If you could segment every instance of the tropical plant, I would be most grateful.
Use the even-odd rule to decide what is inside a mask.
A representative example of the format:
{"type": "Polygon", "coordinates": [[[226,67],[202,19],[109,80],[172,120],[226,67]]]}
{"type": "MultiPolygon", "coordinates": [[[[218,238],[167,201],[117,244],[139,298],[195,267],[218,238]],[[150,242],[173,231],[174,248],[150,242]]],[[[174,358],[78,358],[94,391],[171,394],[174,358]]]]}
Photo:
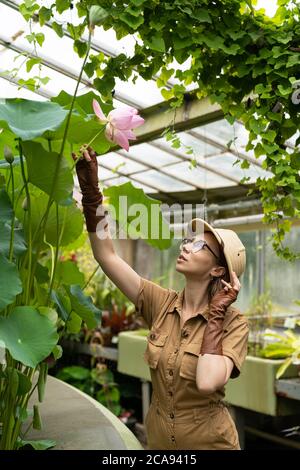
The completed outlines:
{"type": "MultiPolygon", "coordinates": [[[[78,88],[89,53],[88,46],[73,97],[63,92],[49,102],[32,101],[21,99],[0,99],[0,232],[0,345],[5,357],[0,366],[0,416],[1,430],[0,449],[17,449],[27,444],[25,438],[29,427],[40,428],[39,406],[34,404],[31,425],[23,432],[22,425],[29,415],[28,404],[33,392],[38,388],[38,401],[43,400],[48,364],[47,360],[58,359],[63,353],[58,341],[65,332],[77,333],[83,323],[91,330],[99,324],[101,312],[83,290],[86,286],[83,274],[72,261],[60,258],[61,252],[77,244],[83,229],[83,218],[72,197],[74,163],[71,157],[72,152],[79,153],[92,143],[97,153],[102,154],[110,148],[110,143],[103,131],[117,130],[120,120],[126,120],[126,139],[134,138],[130,130],[142,122],[134,109],[127,115],[120,111],[112,110],[112,106],[101,103],[102,109],[109,114],[110,121],[101,123],[93,111],[93,100],[100,107],[99,96],[91,92],[77,98],[78,88]]],[[[118,188],[117,194],[126,194],[133,203],[138,193],[138,200],[148,205],[152,203],[143,192],[128,184],[118,188]]],[[[161,250],[169,245],[170,240],[152,240],[161,250]]],[[[35,443],[35,446],[46,446],[46,443],[35,443]]]]}
{"type": "MultiPolygon", "coordinates": [[[[276,379],[280,378],[291,364],[300,364],[300,337],[290,330],[288,330],[283,333],[279,333],[270,331],[264,334],[265,338],[274,340],[274,342],[266,345],[260,352],[260,356],[273,359],[286,359],[283,363],[279,368],[276,374],[276,379]]],[[[297,321],[297,324],[300,325],[300,321],[297,321]]]]}
{"type": "Polygon", "coordinates": [[[113,372],[109,369],[106,364],[98,363],[91,369],[80,366],[70,366],[62,368],[57,374],[57,378],[67,382],[84,392],[90,395],[106,407],[117,416],[119,416],[122,410],[120,403],[120,392],[118,384],[115,382],[113,372]]]}

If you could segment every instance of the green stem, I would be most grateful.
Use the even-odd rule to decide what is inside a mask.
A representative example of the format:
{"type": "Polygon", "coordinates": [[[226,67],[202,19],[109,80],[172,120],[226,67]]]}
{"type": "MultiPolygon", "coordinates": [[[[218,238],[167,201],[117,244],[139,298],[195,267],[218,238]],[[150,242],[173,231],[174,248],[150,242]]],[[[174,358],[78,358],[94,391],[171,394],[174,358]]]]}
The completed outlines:
{"type": "Polygon", "coordinates": [[[18,195],[15,201],[15,206],[17,207],[19,200],[23,192],[23,189],[24,191],[26,185],[24,183],[21,189],[18,193],[18,195]]]}
{"type": "Polygon", "coordinates": [[[9,259],[11,262],[13,257],[14,237],[14,230],[15,222],[14,205],[15,201],[14,192],[15,191],[14,184],[14,174],[12,164],[10,164],[10,170],[12,185],[12,214],[11,225],[10,240],[9,259]]]}
{"type": "Polygon", "coordinates": [[[27,305],[29,301],[30,291],[30,277],[32,265],[32,238],[31,215],[31,202],[30,195],[28,187],[28,181],[26,177],[22,152],[21,140],[19,138],[19,149],[21,168],[22,175],[23,181],[25,185],[25,189],[27,201],[28,223],[28,245],[27,249],[28,255],[28,269],[27,284],[25,292],[25,305],[27,305]]]}
{"type": "Polygon", "coordinates": [[[86,283],[82,289],[83,290],[87,287],[90,282],[100,267],[100,265],[98,265],[91,275],[86,283]]]}
{"type": "Polygon", "coordinates": [[[58,205],[59,204],[55,203],[56,209],[56,240],[55,253],[52,266],[51,278],[49,290],[47,300],[47,305],[48,305],[51,298],[51,294],[53,287],[55,278],[55,274],[58,260],[59,248],[60,235],[59,232],[59,220],[58,205]]]}
{"type": "MultiPolygon", "coordinates": [[[[86,148],[90,146],[95,139],[104,131],[105,127],[105,125],[100,131],[96,133],[96,134],[91,140],[89,143],[84,145],[85,148],[86,146],[86,148]]],[[[71,168],[72,171],[75,168],[77,161],[76,161],[71,168]]]]}
{"type": "MultiPolygon", "coordinates": [[[[60,164],[62,159],[65,146],[70,123],[71,118],[77,94],[86,62],[88,58],[91,44],[91,30],[89,33],[87,49],[86,53],[80,72],[76,85],[75,91],[72,99],[69,112],[67,117],[67,121],[65,126],[62,143],[59,155],[56,166],[53,180],[46,209],[44,214],[42,218],[42,221],[39,225],[38,230],[44,231],[46,226],[50,210],[53,203],[53,197],[60,168],[60,164]]],[[[41,241],[39,241],[36,252],[36,257],[34,265],[30,276],[30,285],[32,284],[37,262],[41,248],[41,241]]]]}
{"type": "Polygon", "coordinates": [[[100,130],[100,131],[96,133],[96,135],[92,138],[88,144],[86,144],[88,148],[96,138],[104,131],[105,127],[105,126],[101,129],[100,130]]]}

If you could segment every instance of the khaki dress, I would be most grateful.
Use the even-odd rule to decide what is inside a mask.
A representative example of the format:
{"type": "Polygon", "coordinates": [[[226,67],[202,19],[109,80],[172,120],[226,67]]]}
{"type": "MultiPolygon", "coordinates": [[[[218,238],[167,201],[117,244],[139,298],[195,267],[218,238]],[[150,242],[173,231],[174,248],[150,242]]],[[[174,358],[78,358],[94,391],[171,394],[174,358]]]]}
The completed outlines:
{"type": "MultiPolygon", "coordinates": [[[[237,430],[224,401],[225,391],[224,387],[209,395],[201,396],[196,385],[196,369],[203,335],[207,320],[208,307],[188,319],[181,328],[180,323],[184,294],[184,289],[180,292],[164,288],[142,277],[136,307],[137,312],[143,316],[150,329],[147,346],[144,357],[150,368],[153,390],[150,408],[145,421],[149,449],[168,450],[211,450],[216,449],[240,450],[237,430]]],[[[227,310],[224,322],[223,354],[232,359],[235,364],[230,378],[237,377],[247,353],[248,327],[247,320],[238,309],[231,306],[227,310]]]]}

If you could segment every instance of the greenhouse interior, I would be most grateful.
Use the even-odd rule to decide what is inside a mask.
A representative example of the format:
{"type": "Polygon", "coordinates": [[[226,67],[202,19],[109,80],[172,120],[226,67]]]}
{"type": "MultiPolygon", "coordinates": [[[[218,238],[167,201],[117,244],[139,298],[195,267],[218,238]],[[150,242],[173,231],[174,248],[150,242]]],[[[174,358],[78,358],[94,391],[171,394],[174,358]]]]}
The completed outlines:
{"type": "Polygon", "coordinates": [[[0,450],[65,450],[130,451],[133,456],[152,450],[168,451],[235,450],[300,450],[300,41],[300,0],[126,0],[0,0],[0,450]]]}

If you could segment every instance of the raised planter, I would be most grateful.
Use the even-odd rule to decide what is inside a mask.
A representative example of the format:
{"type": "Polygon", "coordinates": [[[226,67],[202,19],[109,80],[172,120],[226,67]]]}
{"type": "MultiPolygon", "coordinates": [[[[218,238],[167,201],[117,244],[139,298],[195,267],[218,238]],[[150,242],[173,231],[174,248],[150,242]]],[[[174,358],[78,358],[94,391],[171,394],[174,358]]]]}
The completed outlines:
{"type": "MultiPolygon", "coordinates": [[[[277,370],[284,361],[282,360],[274,360],[255,357],[251,356],[247,356],[242,369],[240,376],[233,380],[229,380],[226,386],[226,399],[230,404],[258,412],[274,416],[293,413],[295,403],[290,403],[290,408],[288,402],[277,395],[275,390],[276,374],[277,370]]],[[[296,366],[290,366],[283,377],[295,377],[299,374],[296,366]]],[[[300,401],[296,403],[300,413],[300,401]]]]}
{"type": "MultiPolygon", "coordinates": [[[[94,399],[70,385],[53,377],[48,376],[44,401],[39,406],[43,424],[43,429],[39,431],[35,430],[31,430],[25,438],[29,440],[48,439],[58,442],[54,450],[142,450],[142,446],[130,430],[114,415],[107,409],[94,399]]],[[[37,394],[34,393],[30,401],[30,405],[38,403],[37,394]]],[[[24,428],[25,429],[29,423],[25,423],[24,428]]]]}
{"type": "Polygon", "coordinates": [[[138,330],[134,331],[128,331],[119,333],[118,338],[118,371],[125,374],[142,379],[143,380],[151,381],[150,371],[148,366],[145,362],[143,358],[147,343],[147,339],[146,337],[149,332],[148,330],[138,330]]]}
{"type": "MultiPolygon", "coordinates": [[[[242,371],[239,377],[233,380],[229,380],[226,386],[226,401],[235,406],[274,416],[294,413],[298,411],[300,414],[300,401],[286,399],[277,395],[275,389],[276,373],[278,369],[283,362],[282,360],[273,360],[247,356],[243,366],[242,371]]],[[[147,330],[140,330],[142,331],[124,332],[119,334],[118,370],[123,373],[149,381],[151,380],[149,369],[143,358],[147,340],[147,330]]],[[[294,377],[298,376],[298,370],[296,366],[290,366],[283,377],[294,377]]]]}

